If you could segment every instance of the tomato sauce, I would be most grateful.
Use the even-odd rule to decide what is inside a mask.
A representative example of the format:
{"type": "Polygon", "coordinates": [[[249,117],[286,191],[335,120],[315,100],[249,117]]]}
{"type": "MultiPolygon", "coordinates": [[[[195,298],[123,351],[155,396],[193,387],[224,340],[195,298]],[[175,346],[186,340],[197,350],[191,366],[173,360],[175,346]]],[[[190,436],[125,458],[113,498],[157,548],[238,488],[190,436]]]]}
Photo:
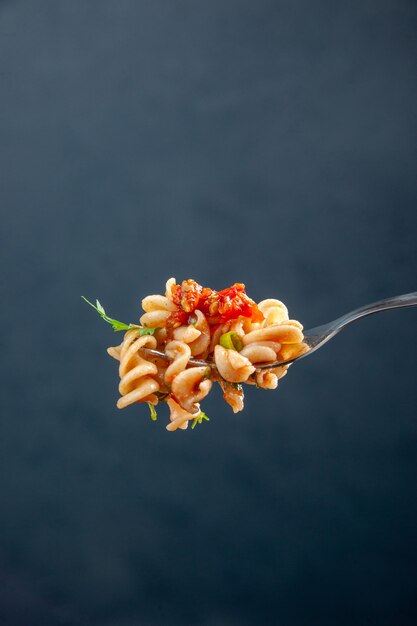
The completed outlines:
{"type": "Polygon", "coordinates": [[[178,285],[172,285],[172,296],[174,304],[178,307],[178,311],[172,312],[167,321],[168,326],[177,326],[181,324],[187,324],[189,316],[197,309],[203,312],[211,326],[217,325],[242,316],[250,319],[254,322],[261,322],[265,318],[254,301],[247,296],[244,283],[237,283],[218,292],[209,288],[205,288],[189,278],[178,285]]]}

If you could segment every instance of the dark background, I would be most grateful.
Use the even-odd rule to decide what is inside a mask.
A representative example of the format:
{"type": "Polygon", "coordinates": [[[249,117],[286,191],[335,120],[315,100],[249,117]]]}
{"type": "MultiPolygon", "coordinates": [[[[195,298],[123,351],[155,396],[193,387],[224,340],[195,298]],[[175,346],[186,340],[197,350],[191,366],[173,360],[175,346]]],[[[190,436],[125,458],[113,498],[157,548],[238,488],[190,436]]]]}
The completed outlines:
{"type": "Polygon", "coordinates": [[[167,277],[192,278],[218,289],[242,280],[253,298],[280,297],[307,328],[328,321],[355,307],[383,297],[416,290],[417,260],[417,3],[410,0],[310,1],[167,1],[0,1],[0,184],[2,283],[0,470],[0,623],[15,626],[89,625],[93,626],[414,625],[417,620],[417,440],[416,309],[388,312],[352,326],[313,357],[294,366],[275,393],[248,388],[245,411],[235,416],[216,391],[203,404],[212,420],[192,430],[167,433],[164,406],[156,423],[150,421],[146,406],[117,411],[117,367],[104,350],[120,340],[79,297],[99,298],[114,318],[136,321],[142,296],[162,291],[167,277]]]}

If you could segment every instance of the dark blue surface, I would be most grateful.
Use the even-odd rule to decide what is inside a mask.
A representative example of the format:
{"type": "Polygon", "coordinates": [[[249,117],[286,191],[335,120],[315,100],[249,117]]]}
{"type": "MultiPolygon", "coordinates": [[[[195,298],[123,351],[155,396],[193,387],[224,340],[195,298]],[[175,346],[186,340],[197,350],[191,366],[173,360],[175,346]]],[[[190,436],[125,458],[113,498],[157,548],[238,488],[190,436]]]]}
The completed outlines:
{"type": "Polygon", "coordinates": [[[104,352],[118,337],[79,299],[99,297],[111,315],[123,320],[137,320],[140,298],[162,290],[167,277],[193,278],[218,289],[241,280],[255,299],[279,297],[308,328],[370,301],[417,289],[417,270],[417,4],[409,0],[246,2],[128,1],[72,2],[14,0],[0,3],[0,183],[2,286],[0,466],[0,623],[10,626],[91,626],[414,625],[417,620],[417,381],[416,366],[417,310],[394,311],[370,318],[345,331],[315,356],[294,366],[275,393],[249,388],[245,411],[235,416],[214,392],[204,404],[211,421],[192,431],[167,433],[163,408],[157,424],[151,422],[144,406],[117,412],[117,366],[104,352]]]}

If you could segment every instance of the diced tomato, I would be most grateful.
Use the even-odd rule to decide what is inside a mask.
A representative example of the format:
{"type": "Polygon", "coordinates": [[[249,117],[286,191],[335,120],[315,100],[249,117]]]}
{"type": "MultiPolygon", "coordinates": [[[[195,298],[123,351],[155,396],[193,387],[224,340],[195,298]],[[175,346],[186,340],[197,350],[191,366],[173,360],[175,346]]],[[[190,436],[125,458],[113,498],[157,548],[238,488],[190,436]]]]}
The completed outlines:
{"type": "Polygon", "coordinates": [[[169,316],[167,320],[167,328],[175,328],[182,325],[187,325],[188,321],[189,313],[179,309],[179,310],[172,312],[169,316]]]}
{"type": "Polygon", "coordinates": [[[191,279],[182,281],[181,285],[173,285],[172,290],[173,300],[176,305],[184,311],[189,312],[189,313],[195,310],[198,306],[200,295],[203,289],[198,283],[191,279]]]}
{"type": "Polygon", "coordinates": [[[241,316],[249,318],[253,321],[262,321],[264,318],[262,314],[259,310],[255,302],[246,295],[245,289],[245,285],[241,283],[235,283],[234,285],[219,292],[219,311],[221,323],[241,316]]]}
{"type": "Polygon", "coordinates": [[[178,311],[171,313],[167,321],[167,327],[175,327],[180,325],[187,324],[189,315],[198,307],[200,296],[203,289],[198,283],[191,279],[183,281],[180,285],[174,285],[171,287],[171,291],[174,304],[178,307],[178,311]]]}
{"type": "Polygon", "coordinates": [[[187,323],[188,315],[197,309],[201,310],[209,320],[211,326],[221,324],[241,316],[249,318],[255,322],[262,321],[264,317],[257,307],[256,303],[247,296],[245,290],[245,285],[241,283],[236,283],[232,286],[221,291],[217,292],[208,288],[204,288],[193,280],[189,279],[184,281],[179,285],[173,285],[172,290],[173,300],[179,310],[171,314],[168,320],[168,326],[174,326],[187,323]]]}

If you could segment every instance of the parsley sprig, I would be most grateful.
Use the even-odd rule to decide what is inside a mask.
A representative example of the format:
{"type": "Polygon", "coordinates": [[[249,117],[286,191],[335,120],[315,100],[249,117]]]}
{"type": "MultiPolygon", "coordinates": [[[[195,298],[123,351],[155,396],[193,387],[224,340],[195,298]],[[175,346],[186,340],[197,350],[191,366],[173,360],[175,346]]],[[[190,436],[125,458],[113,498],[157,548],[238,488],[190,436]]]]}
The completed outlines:
{"type": "Polygon", "coordinates": [[[158,328],[145,328],[138,325],[132,324],[126,324],[124,323],[109,317],[106,313],[103,307],[100,302],[96,299],[96,305],[93,304],[83,296],[81,296],[84,301],[88,303],[91,307],[95,309],[100,316],[108,323],[111,325],[114,331],[134,330],[138,330],[141,336],[146,335],[153,335],[158,328]]]}
{"type": "Polygon", "coordinates": [[[200,424],[204,423],[203,422],[203,420],[208,421],[210,421],[209,417],[202,411],[197,415],[197,417],[193,419],[193,421],[191,425],[191,428],[194,429],[197,423],[200,424]]]}

